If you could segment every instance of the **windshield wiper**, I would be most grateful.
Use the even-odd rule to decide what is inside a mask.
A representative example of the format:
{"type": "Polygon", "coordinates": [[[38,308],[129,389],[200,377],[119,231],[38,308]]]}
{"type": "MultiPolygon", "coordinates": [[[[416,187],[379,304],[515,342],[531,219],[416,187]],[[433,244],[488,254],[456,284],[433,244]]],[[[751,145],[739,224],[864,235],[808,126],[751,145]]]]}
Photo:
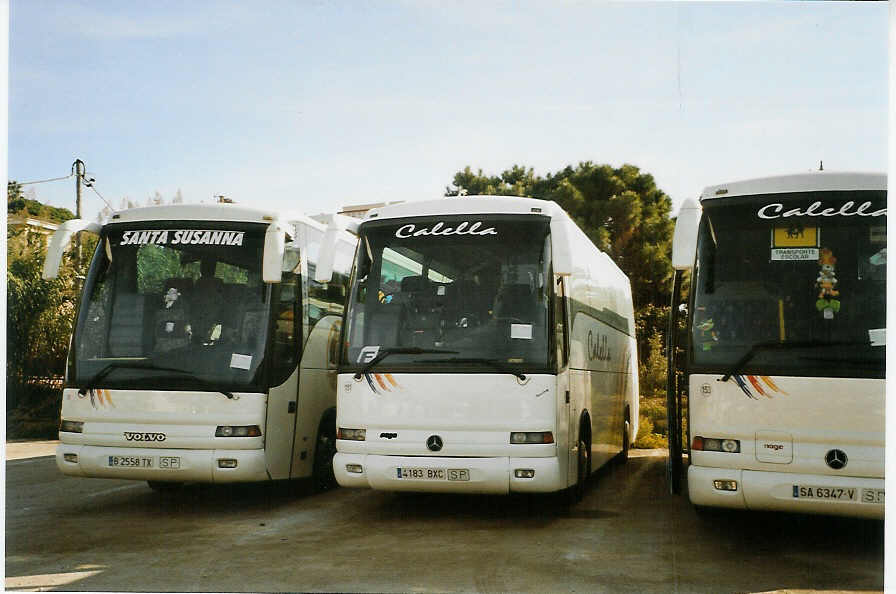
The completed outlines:
{"type": "Polygon", "coordinates": [[[434,349],[428,349],[417,347],[397,347],[381,349],[378,354],[355,374],[354,378],[359,379],[381,361],[391,354],[456,354],[457,351],[434,349]]]}
{"type": "Polygon", "coordinates": [[[422,360],[416,361],[429,363],[442,362],[447,362],[463,364],[466,363],[475,363],[488,365],[502,372],[512,374],[522,381],[526,379],[525,374],[500,360],[483,358],[459,358],[455,357],[451,358],[434,360],[422,360]]]}
{"type": "Polygon", "coordinates": [[[855,341],[835,341],[831,342],[817,341],[803,341],[785,342],[776,341],[772,342],[762,342],[756,343],[722,376],[721,381],[726,382],[734,375],[738,373],[760,350],[804,348],[815,348],[835,346],[853,346],[866,345],[870,344],[869,342],[855,341]]]}
{"type": "MultiPolygon", "coordinates": [[[[84,395],[90,390],[96,387],[99,382],[113,371],[117,369],[144,369],[156,371],[164,371],[173,372],[188,376],[196,380],[204,386],[209,384],[191,372],[182,369],[158,366],[154,365],[152,361],[145,360],[143,361],[122,361],[110,363],[104,367],[98,372],[79,389],[78,394],[84,395]]],[[[230,391],[216,390],[232,400],[234,396],[230,391]]]]}

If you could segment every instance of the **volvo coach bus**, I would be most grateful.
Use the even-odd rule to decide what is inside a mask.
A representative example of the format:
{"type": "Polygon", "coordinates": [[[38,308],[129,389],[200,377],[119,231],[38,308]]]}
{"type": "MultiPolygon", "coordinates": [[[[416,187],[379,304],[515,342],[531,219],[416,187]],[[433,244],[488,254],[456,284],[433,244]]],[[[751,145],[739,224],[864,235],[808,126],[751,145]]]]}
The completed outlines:
{"type": "Polygon", "coordinates": [[[62,401],[57,466],[66,475],[147,480],[151,488],[165,489],[187,481],[215,483],[313,477],[320,488],[334,484],[331,461],[335,448],[335,377],[339,334],[355,237],[344,233],[331,243],[337,253],[329,255],[335,274],[327,285],[312,280],[326,226],[305,216],[283,219],[276,214],[229,204],[173,205],[131,209],[113,214],[104,225],[77,220],[64,222],[51,241],[44,271],[45,278],[53,278],[72,235],[83,230],[98,233],[98,244],[88,271],[70,349],[62,401]]]}
{"type": "Polygon", "coordinates": [[[669,352],[670,485],[677,493],[682,470],[682,445],[690,445],[687,485],[690,501],[698,506],[777,510],[882,518],[884,513],[885,365],[886,329],[886,179],[885,175],[818,172],[728,183],[705,188],[698,203],[687,201],[678,217],[673,245],[675,276],[669,352]],[[684,272],[690,271],[690,294],[680,294],[684,272]]]}
{"type": "Polygon", "coordinates": [[[637,360],[630,282],[608,256],[598,250],[562,209],[552,202],[516,197],[473,196],[386,206],[369,212],[358,228],[359,241],[345,318],[337,387],[337,451],[333,466],[340,485],[388,490],[472,493],[549,492],[570,488],[569,494],[581,497],[588,475],[615,456],[625,456],[638,428],[637,360]]]}

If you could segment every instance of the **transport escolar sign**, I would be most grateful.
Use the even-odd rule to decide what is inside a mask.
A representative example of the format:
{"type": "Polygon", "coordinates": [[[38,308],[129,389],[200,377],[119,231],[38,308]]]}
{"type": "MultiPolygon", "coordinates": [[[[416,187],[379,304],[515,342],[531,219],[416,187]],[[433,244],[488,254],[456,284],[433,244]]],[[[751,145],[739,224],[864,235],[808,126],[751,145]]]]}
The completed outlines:
{"type": "Polygon", "coordinates": [[[208,245],[243,246],[244,231],[200,230],[135,230],[123,232],[120,245],[208,245]]]}

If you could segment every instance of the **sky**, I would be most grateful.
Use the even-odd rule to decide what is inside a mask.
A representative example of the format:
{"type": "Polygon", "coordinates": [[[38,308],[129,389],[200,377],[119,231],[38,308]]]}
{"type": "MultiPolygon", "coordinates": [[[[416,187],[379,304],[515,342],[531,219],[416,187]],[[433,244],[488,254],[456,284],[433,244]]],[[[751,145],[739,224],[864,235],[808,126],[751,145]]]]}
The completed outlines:
{"type": "MultiPolygon", "coordinates": [[[[168,202],[179,190],[185,202],[209,202],[223,194],[242,204],[290,212],[334,212],[347,204],[437,198],[466,165],[492,175],[520,164],[542,175],[585,161],[619,166],[628,162],[651,174],[676,206],[708,185],[774,174],[826,170],[887,171],[888,11],[887,3],[692,3],[524,2],[375,1],[153,2],[10,0],[8,178],[24,182],[68,175],[75,158],[83,160],[98,192],[116,209],[125,197],[142,204],[158,191],[168,202]]],[[[74,210],[74,180],[29,185],[40,201],[74,210]]],[[[89,188],[84,195],[84,217],[94,219],[105,203],[89,188]]]]}

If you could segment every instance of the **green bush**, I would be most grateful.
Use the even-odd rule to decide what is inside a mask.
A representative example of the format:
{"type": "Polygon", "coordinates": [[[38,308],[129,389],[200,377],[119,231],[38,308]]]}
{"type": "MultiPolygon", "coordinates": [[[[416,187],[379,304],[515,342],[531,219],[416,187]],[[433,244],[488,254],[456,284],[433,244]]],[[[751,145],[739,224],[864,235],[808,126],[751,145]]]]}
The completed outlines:
{"type": "MultiPolygon", "coordinates": [[[[41,276],[46,250],[46,237],[40,233],[35,233],[26,228],[7,228],[6,387],[7,436],[15,438],[56,438],[61,398],[61,381],[78,298],[78,276],[83,277],[89,255],[96,243],[96,238],[82,238],[85,261],[77,264],[69,253],[64,260],[58,278],[45,281],[41,276]]],[[[22,197],[20,186],[12,182],[8,184],[8,213],[23,212],[45,220],[59,222],[74,217],[68,210],[47,206],[22,197]]]]}
{"type": "Polygon", "coordinates": [[[7,414],[7,439],[56,439],[58,435],[59,418],[61,403],[61,387],[52,385],[30,383],[14,385],[7,384],[7,398],[15,401],[18,405],[7,414]]]}
{"type": "Polygon", "coordinates": [[[667,447],[667,440],[666,436],[654,432],[654,427],[653,423],[647,416],[640,415],[638,436],[634,444],[634,448],[647,449],[663,448],[667,447]]]}

